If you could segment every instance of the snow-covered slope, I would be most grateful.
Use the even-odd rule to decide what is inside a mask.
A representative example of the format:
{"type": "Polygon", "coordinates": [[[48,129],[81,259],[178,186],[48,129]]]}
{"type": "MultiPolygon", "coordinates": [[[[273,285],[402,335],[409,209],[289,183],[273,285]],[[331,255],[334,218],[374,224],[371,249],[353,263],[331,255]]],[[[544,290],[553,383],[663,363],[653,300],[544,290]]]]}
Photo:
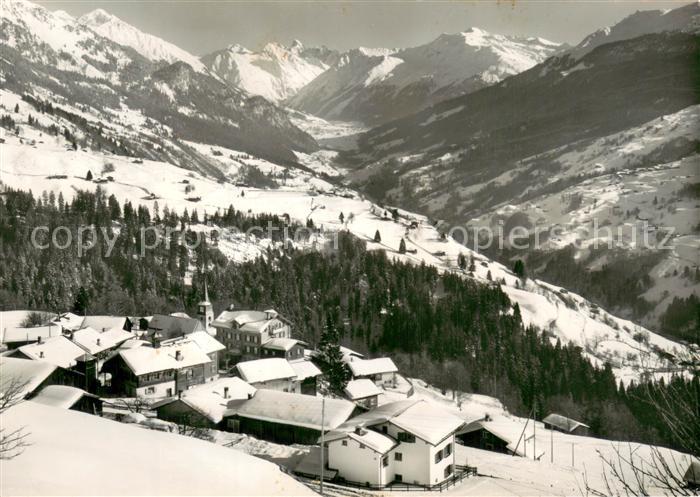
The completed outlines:
{"type": "Polygon", "coordinates": [[[520,38],[489,33],[476,27],[461,33],[442,35],[428,44],[401,50],[377,50],[359,49],[343,54],[337,64],[309,84],[289,101],[292,106],[328,119],[359,120],[370,123],[381,122],[417,111],[433,103],[469,92],[530,68],[561,49],[559,44],[539,38],[520,38]]]}
{"type": "Polygon", "coordinates": [[[96,9],[78,18],[78,22],[88,27],[103,36],[121,45],[130,47],[148,59],[155,62],[163,61],[167,63],[182,61],[188,64],[194,69],[201,72],[207,71],[204,64],[195,56],[176,46],[151,34],[145,33],[102,9],[96,9]]]}
{"type": "Polygon", "coordinates": [[[0,494],[5,495],[214,495],[315,495],[308,488],[282,472],[276,465],[234,450],[189,437],[149,430],[74,411],[47,406],[30,401],[26,401],[4,412],[2,418],[3,429],[11,430],[24,427],[29,445],[23,453],[12,459],[2,461],[2,477],[0,481],[0,494]]]}
{"type": "MultiPolygon", "coordinates": [[[[442,241],[439,231],[424,217],[401,210],[398,221],[387,220],[383,209],[350,190],[334,191],[329,183],[311,177],[294,179],[295,174],[277,189],[271,190],[237,186],[232,183],[222,182],[161,162],[145,160],[141,164],[119,156],[83,151],[66,151],[63,146],[50,141],[33,145],[14,136],[7,136],[2,148],[0,176],[4,184],[39,194],[45,191],[61,192],[66,199],[72,198],[76,188],[93,190],[99,186],[121,201],[129,200],[154,208],[156,203],[163,208],[213,213],[231,206],[242,212],[284,214],[301,223],[313,220],[314,225],[323,229],[321,242],[331,240],[337,230],[346,229],[366,242],[370,250],[385,250],[392,258],[418,264],[425,262],[445,271],[453,271],[487,284],[499,283],[513,301],[519,304],[524,321],[543,328],[551,339],[579,345],[592,360],[599,364],[610,359],[617,377],[626,381],[637,378],[644,372],[663,374],[680,369],[678,363],[686,354],[685,347],[655,334],[631,322],[611,315],[576,294],[536,280],[528,280],[524,284],[506,267],[468,249],[450,237],[442,241]],[[115,167],[109,174],[115,181],[99,184],[83,180],[87,171],[99,172],[108,161],[115,167]],[[471,276],[458,268],[457,259],[460,254],[474,257],[476,269],[471,276]],[[398,252],[401,238],[406,239],[407,253],[398,252]],[[382,243],[372,242],[377,229],[381,234],[382,243]],[[338,217],[342,211],[346,222],[341,224],[338,217]],[[50,178],[56,175],[66,175],[67,179],[50,178]],[[410,228],[414,220],[418,228],[410,228]]],[[[237,238],[228,241],[221,250],[236,262],[242,260],[239,253],[259,254],[259,250],[246,244],[257,244],[255,239],[244,240],[237,238]]],[[[244,157],[228,159],[222,152],[221,156],[233,169],[244,157]]],[[[272,164],[259,163],[260,167],[275,168],[272,164]]]]}
{"type": "Polygon", "coordinates": [[[572,49],[571,53],[577,57],[581,57],[602,44],[609,43],[653,33],[657,33],[665,31],[674,31],[697,32],[700,28],[700,5],[697,1],[692,3],[672,10],[654,10],[638,11],[614,25],[600,29],[584,38],[581,43],[572,49]]]}
{"type": "Polygon", "coordinates": [[[294,41],[289,48],[278,43],[268,43],[260,52],[255,52],[238,45],[232,45],[225,49],[203,56],[202,61],[211,71],[229,83],[254,95],[260,95],[273,102],[279,102],[293,95],[304,86],[326,70],[337,59],[338,53],[325,47],[315,48],[306,48],[299,41],[294,41]]]}

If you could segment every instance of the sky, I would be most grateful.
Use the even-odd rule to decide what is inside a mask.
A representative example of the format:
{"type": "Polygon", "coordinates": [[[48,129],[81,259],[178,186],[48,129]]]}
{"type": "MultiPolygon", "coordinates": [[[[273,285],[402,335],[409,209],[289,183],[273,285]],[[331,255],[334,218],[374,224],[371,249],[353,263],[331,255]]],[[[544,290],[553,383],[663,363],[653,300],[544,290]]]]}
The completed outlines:
{"type": "Polygon", "coordinates": [[[691,3],[687,1],[575,0],[554,0],[406,1],[259,1],[195,0],[68,0],[46,0],[37,2],[51,10],[64,10],[76,17],[99,7],[146,32],[156,35],[200,56],[233,44],[239,44],[253,50],[259,49],[269,42],[288,44],[297,39],[307,46],[323,46],[343,50],[360,46],[398,48],[419,45],[430,41],[443,33],[456,33],[473,26],[496,33],[525,36],[538,36],[554,41],[575,44],[595,30],[615,23],[637,10],[668,9],[691,3]]]}

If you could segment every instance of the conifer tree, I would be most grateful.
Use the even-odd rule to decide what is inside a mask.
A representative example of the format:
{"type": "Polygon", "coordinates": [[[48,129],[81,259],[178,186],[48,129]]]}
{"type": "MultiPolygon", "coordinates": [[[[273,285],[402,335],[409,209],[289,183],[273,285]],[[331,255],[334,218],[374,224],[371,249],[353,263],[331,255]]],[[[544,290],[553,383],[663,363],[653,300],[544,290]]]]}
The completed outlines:
{"type": "Polygon", "coordinates": [[[374,242],[376,243],[380,243],[381,241],[381,236],[379,230],[376,230],[374,237],[374,242]]]}
{"type": "Polygon", "coordinates": [[[405,254],[406,252],[406,244],[404,239],[402,238],[401,237],[399,248],[399,253],[401,254],[405,254]]]}
{"type": "Polygon", "coordinates": [[[92,181],[93,177],[92,173],[89,169],[88,171],[85,178],[88,181],[92,181]]]}
{"type": "Polygon", "coordinates": [[[331,393],[341,396],[351,377],[350,371],[347,366],[342,360],[343,356],[339,345],[340,335],[330,315],[326,315],[326,322],[319,345],[317,358],[320,367],[328,384],[328,388],[331,393]]]}

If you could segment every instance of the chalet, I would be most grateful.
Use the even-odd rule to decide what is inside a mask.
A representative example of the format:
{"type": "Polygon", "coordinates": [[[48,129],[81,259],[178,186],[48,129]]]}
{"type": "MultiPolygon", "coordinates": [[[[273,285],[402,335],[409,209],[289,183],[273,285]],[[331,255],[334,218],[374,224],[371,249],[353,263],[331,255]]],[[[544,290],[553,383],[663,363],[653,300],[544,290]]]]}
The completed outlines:
{"type": "Polygon", "coordinates": [[[44,361],[37,361],[11,357],[0,356],[0,393],[4,394],[8,388],[19,389],[23,398],[27,399],[32,397],[45,387],[51,385],[64,385],[73,386],[81,384],[83,380],[81,375],[73,371],[65,369],[44,361]]]}
{"type": "Polygon", "coordinates": [[[274,338],[291,338],[291,330],[288,322],[279,317],[278,313],[273,310],[260,311],[250,310],[244,310],[236,311],[230,308],[219,315],[210,325],[216,330],[216,338],[227,347],[227,361],[237,362],[241,360],[248,360],[261,357],[260,351],[263,344],[274,338]]]}
{"type": "Polygon", "coordinates": [[[62,385],[49,385],[42,389],[31,401],[59,408],[74,410],[100,416],[102,415],[102,400],[98,397],[83,390],[75,387],[62,385]]]}
{"type": "Polygon", "coordinates": [[[538,459],[545,453],[536,442],[536,430],[531,420],[526,425],[507,418],[501,417],[494,419],[488,418],[477,420],[464,425],[457,433],[457,439],[464,445],[490,451],[530,458],[538,459]]]}
{"type": "Polygon", "coordinates": [[[231,401],[224,416],[226,429],[238,433],[245,433],[261,439],[284,444],[315,444],[322,431],[333,430],[348,420],[353,414],[355,407],[352,403],[341,399],[324,399],[320,397],[267,390],[258,390],[250,400],[231,401]]]}
{"type": "Polygon", "coordinates": [[[298,340],[290,338],[273,338],[262,344],[260,351],[261,357],[280,357],[290,361],[304,357],[304,348],[307,344],[298,340]]]}
{"type": "Polygon", "coordinates": [[[14,350],[22,346],[34,343],[40,339],[44,340],[62,335],[62,326],[52,323],[43,326],[29,327],[14,327],[5,329],[2,338],[3,344],[10,350],[14,350]]]}
{"type": "Polygon", "coordinates": [[[364,378],[366,379],[351,380],[344,389],[345,396],[351,401],[361,407],[370,409],[378,406],[378,396],[384,392],[371,380],[364,378]]]}
{"type": "Polygon", "coordinates": [[[213,428],[220,427],[225,412],[230,401],[251,398],[257,390],[238,377],[226,377],[201,385],[197,385],[181,393],[176,397],[168,398],[152,404],[151,408],[156,410],[158,418],[169,421],[190,426],[213,428]]]}
{"type": "Polygon", "coordinates": [[[317,389],[317,379],[322,373],[320,369],[311,361],[307,359],[296,359],[298,360],[288,361],[296,376],[295,380],[298,384],[300,393],[310,395],[316,395],[317,389]]]}
{"type": "Polygon", "coordinates": [[[396,374],[398,369],[391,358],[358,359],[351,356],[346,362],[352,374],[353,379],[370,379],[378,386],[396,386],[396,374]]]}
{"type": "Polygon", "coordinates": [[[327,435],[328,469],[337,472],[338,477],[352,482],[383,487],[395,481],[428,486],[438,484],[453,476],[455,469],[455,434],[465,422],[461,419],[425,401],[419,400],[403,400],[383,405],[351,419],[327,435]]]}
{"type": "Polygon", "coordinates": [[[219,366],[219,353],[225,350],[225,346],[205,331],[196,331],[185,336],[172,339],[161,342],[162,346],[169,346],[176,345],[180,343],[193,342],[208,356],[211,361],[211,367],[212,373],[218,374],[219,366]]]}
{"type": "Polygon", "coordinates": [[[239,362],[236,366],[238,373],[242,379],[253,386],[258,389],[274,390],[295,393],[297,392],[298,385],[296,373],[290,364],[286,359],[278,358],[268,358],[249,361],[239,362]]]}
{"type": "Polygon", "coordinates": [[[102,370],[112,375],[113,393],[144,397],[170,397],[193,386],[214,380],[218,374],[217,366],[206,352],[194,341],[185,338],[176,340],[158,347],[140,346],[132,348],[122,348],[116,356],[106,361],[102,370]]]}
{"type": "Polygon", "coordinates": [[[128,317],[120,316],[98,315],[94,315],[92,316],[85,316],[80,327],[81,328],[92,328],[98,331],[105,331],[113,329],[120,329],[131,332],[133,324],[128,317]]]}
{"type": "Polygon", "coordinates": [[[589,426],[583,423],[558,414],[552,413],[545,417],[543,421],[545,428],[555,430],[574,435],[588,436],[589,426]]]}

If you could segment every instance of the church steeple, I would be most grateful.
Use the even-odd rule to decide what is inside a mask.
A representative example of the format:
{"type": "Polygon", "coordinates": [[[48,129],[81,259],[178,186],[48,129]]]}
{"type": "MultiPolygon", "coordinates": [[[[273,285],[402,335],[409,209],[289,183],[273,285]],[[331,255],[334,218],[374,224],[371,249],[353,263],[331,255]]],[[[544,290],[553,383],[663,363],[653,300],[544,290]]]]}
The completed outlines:
{"type": "Polygon", "coordinates": [[[207,283],[205,278],[204,285],[204,300],[199,303],[198,306],[197,316],[200,321],[204,327],[207,332],[214,333],[213,329],[211,327],[211,323],[213,322],[214,318],[213,306],[209,300],[207,283]]]}

